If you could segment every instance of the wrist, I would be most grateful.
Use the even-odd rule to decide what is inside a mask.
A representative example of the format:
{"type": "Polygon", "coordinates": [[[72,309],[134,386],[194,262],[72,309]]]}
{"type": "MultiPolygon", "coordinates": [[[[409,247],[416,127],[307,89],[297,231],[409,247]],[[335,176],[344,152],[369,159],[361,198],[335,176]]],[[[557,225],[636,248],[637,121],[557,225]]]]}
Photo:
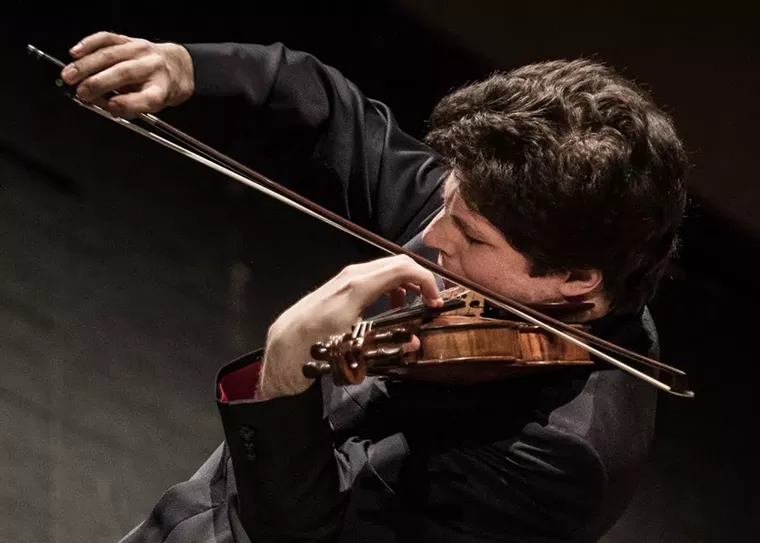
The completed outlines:
{"type": "Polygon", "coordinates": [[[302,370],[302,364],[298,362],[303,357],[298,354],[298,349],[293,349],[292,345],[277,340],[279,336],[274,332],[274,326],[270,331],[264,356],[257,389],[254,398],[261,401],[278,397],[300,394],[309,388],[314,381],[304,376],[302,370]]]}
{"type": "Polygon", "coordinates": [[[273,372],[268,372],[263,368],[254,396],[254,401],[265,401],[286,396],[294,396],[302,393],[309,389],[314,382],[314,379],[309,379],[303,376],[289,375],[284,375],[273,372]]]}
{"type": "Polygon", "coordinates": [[[163,49],[167,60],[167,66],[171,83],[170,89],[170,93],[167,100],[169,106],[176,106],[188,100],[194,94],[194,70],[193,61],[189,51],[184,46],[174,43],[164,43],[159,46],[163,49]]]}

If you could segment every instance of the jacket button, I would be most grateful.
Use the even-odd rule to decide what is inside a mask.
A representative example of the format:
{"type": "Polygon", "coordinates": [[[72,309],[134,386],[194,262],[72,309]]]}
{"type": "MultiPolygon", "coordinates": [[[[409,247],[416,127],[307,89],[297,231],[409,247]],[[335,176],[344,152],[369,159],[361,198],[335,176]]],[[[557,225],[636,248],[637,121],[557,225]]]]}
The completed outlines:
{"type": "Polygon", "coordinates": [[[247,426],[242,426],[239,432],[239,434],[243,440],[244,442],[248,442],[252,440],[255,434],[255,431],[251,428],[247,426]]]}
{"type": "Polygon", "coordinates": [[[246,452],[246,458],[251,461],[255,461],[257,458],[256,449],[254,444],[250,442],[244,442],[243,447],[246,452]]]}

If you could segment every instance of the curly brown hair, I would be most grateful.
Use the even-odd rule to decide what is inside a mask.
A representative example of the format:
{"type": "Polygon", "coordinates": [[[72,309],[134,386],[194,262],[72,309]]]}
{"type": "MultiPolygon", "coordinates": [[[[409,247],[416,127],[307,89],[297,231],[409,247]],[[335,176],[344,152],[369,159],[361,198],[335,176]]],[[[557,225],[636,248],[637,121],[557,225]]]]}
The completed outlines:
{"type": "Polygon", "coordinates": [[[458,173],[461,194],[466,203],[499,228],[509,242],[530,260],[533,276],[576,269],[598,269],[602,272],[606,295],[614,311],[638,311],[653,297],[670,258],[674,255],[687,200],[685,180],[689,160],[669,116],[657,107],[647,92],[602,64],[583,59],[571,61],[561,60],[536,63],[505,73],[496,73],[484,81],[465,86],[443,98],[433,110],[426,142],[441,154],[458,173]]]}

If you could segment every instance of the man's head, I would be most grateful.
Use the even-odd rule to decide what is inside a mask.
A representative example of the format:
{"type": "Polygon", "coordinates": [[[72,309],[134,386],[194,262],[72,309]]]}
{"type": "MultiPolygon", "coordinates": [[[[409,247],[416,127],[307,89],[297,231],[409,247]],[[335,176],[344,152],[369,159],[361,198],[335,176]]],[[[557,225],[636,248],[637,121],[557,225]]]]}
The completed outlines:
{"type": "Polygon", "coordinates": [[[640,89],[605,66],[585,60],[536,63],[507,73],[498,73],[484,81],[464,87],[441,100],[433,112],[427,142],[447,160],[452,169],[446,188],[446,208],[425,231],[424,242],[440,251],[443,266],[525,303],[588,298],[622,311],[636,310],[650,300],[675,248],[686,201],[685,176],[688,165],[687,156],[668,116],[640,89]]]}

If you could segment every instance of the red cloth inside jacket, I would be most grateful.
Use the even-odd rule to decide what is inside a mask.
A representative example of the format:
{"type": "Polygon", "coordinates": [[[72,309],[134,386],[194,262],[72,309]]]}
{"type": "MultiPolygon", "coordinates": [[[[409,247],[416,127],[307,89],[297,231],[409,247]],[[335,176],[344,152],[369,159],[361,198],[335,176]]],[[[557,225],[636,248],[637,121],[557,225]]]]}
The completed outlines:
{"type": "Polygon", "coordinates": [[[225,403],[233,401],[246,400],[252,400],[257,389],[259,381],[259,375],[261,367],[261,361],[257,361],[249,365],[234,371],[226,375],[221,379],[219,384],[220,400],[225,403]]]}

